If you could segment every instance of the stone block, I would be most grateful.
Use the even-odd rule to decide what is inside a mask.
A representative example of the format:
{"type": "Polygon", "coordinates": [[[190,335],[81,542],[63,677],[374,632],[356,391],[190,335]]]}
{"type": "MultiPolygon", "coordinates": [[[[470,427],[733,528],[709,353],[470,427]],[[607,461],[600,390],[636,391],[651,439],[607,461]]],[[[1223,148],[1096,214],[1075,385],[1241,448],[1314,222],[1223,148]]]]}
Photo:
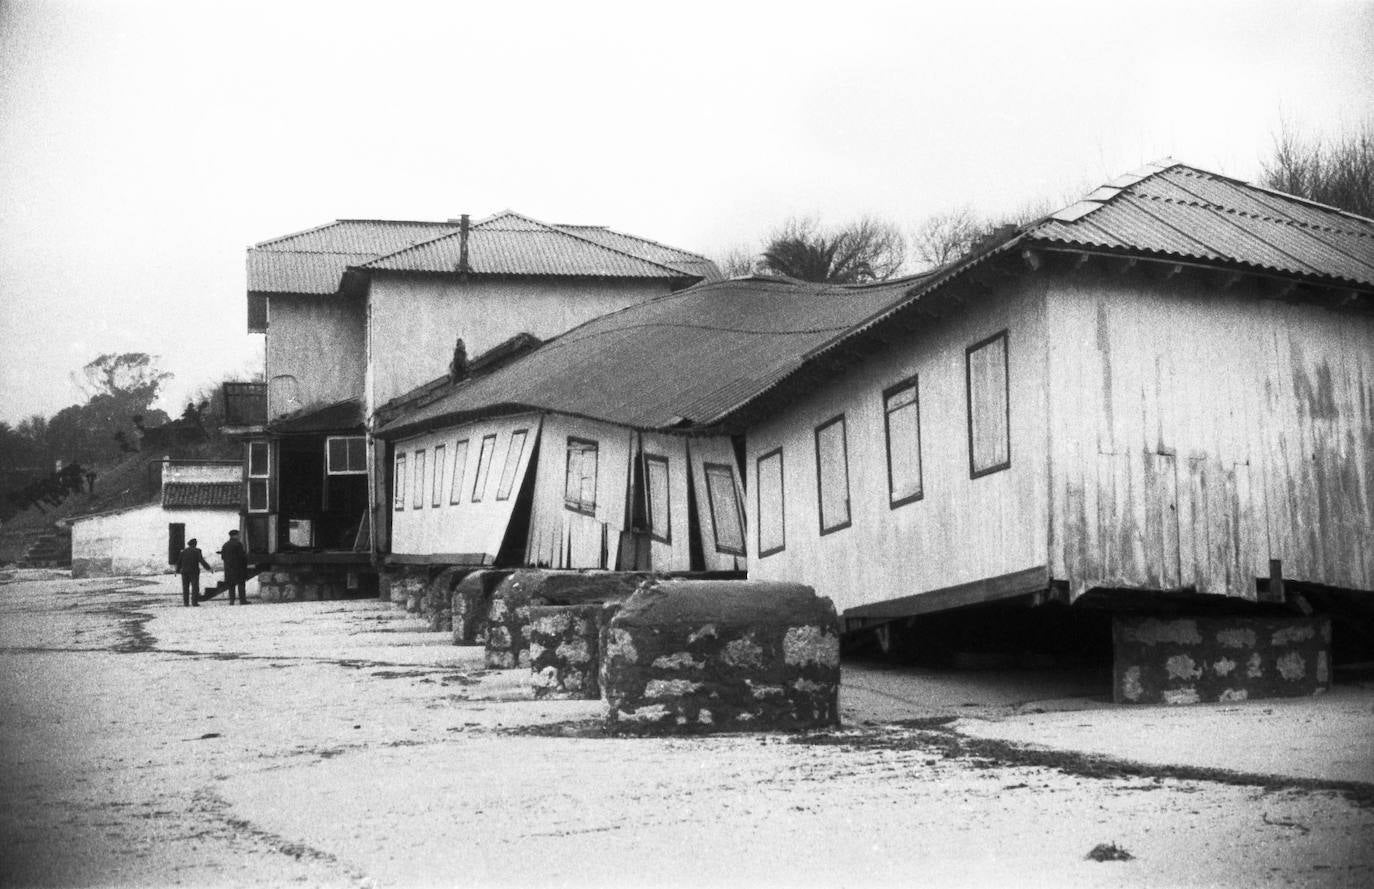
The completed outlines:
{"type": "Polygon", "coordinates": [[[451,631],[451,598],[454,590],[466,576],[474,570],[470,567],[452,566],[444,569],[426,585],[425,600],[421,609],[429,617],[429,627],[431,631],[451,631]]]}
{"type": "Polygon", "coordinates": [[[514,572],[499,585],[493,594],[487,617],[486,664],[489,668],[506,669],[529,665],[529,653],[526,632],[529,620],[529,607],[537,605],[567,605],[615,602],[625,600],[648,575],[637,573],[595,571],[591,572],[524,570],[514,572]]]}
{"type": "Polygon", "coordinates": [[[600,687],[608,706],[608,728],[616,733],[687,733],[748,730],[801,730],[837,725],[840,674],[838,617],[832,603],[803,585],[749,581],[652,581],[641,586],[606,623],[600,642],[600,687]]]}
{"type": "Polygon", "coordinates": [[[485,644],[487,620],[494,591],[512,572],[508,570],[478,570],[468,574],[453,588],[449,603],[454,645],[485,644]]]}
{"type": "Polygon", "coordinates": [[[1330,619],[1324,616],[1262,616],[1154,617],[1124,614],[1113,619],[1114,662],[1113,692],[1116,702],[1135,704],[1221,702],[1318,694],[1330,686],[1330,619]]]}
{"type": "Polygon", "coordinates": [[[561,699],[596,699],[600,697],[598,682],[598,661],[599,635],[602,628],[601,615],[608,606],[594,603],[563,606],[530,606],[528,629],[529,660],[535,697],[561,699]]]}

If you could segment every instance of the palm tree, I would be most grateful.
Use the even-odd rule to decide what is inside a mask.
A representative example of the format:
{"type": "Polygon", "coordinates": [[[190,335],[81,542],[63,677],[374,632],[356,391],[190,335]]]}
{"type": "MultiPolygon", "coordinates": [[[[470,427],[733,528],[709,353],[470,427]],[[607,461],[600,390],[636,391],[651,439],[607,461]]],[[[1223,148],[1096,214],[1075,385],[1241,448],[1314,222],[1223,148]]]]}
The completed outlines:
{"type": "Polygon", "coordinates": [[[905,241],[895,226],[866,217],[832,232],[822,232],[813,219],[791,219],[774,234],[762,255],[762,268],[769,273],[817,283],[851,284],[887,279],[898,273],[905,261],[905,241]]]}

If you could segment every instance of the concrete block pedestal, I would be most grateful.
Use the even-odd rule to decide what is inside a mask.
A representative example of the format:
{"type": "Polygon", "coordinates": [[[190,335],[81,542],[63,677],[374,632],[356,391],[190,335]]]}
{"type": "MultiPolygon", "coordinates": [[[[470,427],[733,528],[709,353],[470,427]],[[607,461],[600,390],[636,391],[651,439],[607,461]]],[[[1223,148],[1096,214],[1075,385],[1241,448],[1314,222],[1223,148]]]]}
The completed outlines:
{"type": "Polygon", "coordinates": [[[1330,687],[1330,618],[1295,616],[1270,617],[1216,616],[1191,618],[1174,617],[1118,616],[1113,621],[1114,662],[1113,693],[1116,703],[1143,704],[1173,704],[1238,701],[1261,698],[1305,696],[1319,693],[1330,687]]]}

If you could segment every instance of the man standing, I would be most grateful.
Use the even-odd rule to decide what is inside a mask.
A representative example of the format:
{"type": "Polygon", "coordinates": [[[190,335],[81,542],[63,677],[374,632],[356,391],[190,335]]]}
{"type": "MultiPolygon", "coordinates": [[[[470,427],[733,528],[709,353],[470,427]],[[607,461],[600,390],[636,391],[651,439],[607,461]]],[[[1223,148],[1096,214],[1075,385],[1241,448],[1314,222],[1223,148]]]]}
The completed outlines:
{"type": "Polygon", "coordinates": [[[209,564],[205,561],[201,552],[198,548],[196,539],[192,538],[188,542],[186,548],[182,550],[178,558],[178,569],[182,582],[183,606],[198,606],[200,595],[200,569],[202,565],[208,572],[213,570],[209,564]]]}
{"type": "Polygon", "coordinates": [[[245,586],[248,573],[247,557],[245,548],[239,539],[239,530],[229,530],[229,535],[220,552],[223,564],[224,582],[229,594],[229,604],[235,604],[235,595],[237,592],[238,604],[247,604],[245,586]]]}

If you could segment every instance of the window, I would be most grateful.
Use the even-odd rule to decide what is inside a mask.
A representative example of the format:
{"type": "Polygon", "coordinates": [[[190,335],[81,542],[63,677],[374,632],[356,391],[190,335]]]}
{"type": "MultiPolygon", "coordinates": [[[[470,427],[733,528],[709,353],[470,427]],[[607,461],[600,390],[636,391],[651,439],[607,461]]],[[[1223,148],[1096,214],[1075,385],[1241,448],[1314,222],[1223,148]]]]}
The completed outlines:
{"type": "Polygon", "coordinates": [[[270,443],[266,441],[253,441],[248,444],[249,477],[248,482],[248,511],[264,513],[269,511],[270,470],[270,443]]]}
{"type": "Polygon", "coordinates": [[[649,534],[652,539],[667,543],[671,542],[670,498],[669,483],[669,463],[667,457],[645,454],[643,458],[645,510],[649,534]]]}
{"type": "Polygon", "coordinates": [[[462,487],[464,479],[469,442],[466,438],[456,443],[453,462],[453,474],[450,492],[450,504],[458,504],[461,500],[462,487]]]}
{"type": "Polygon", "coordinates": [[[971,477],[975,478],[1010,467],[1009,412],[1007,359],[1008,346],[1007,332],[1003,331],[968,348],[966,355],[970,460],[971,477]]]}
{"type": "Polygon", "coordinates": [[[413,506],[417,509],[423,508],[425,488],[426,458],[426,453],[424,449],[420,449],[415,452],[414,459],[414,491],[413,506]]]}
{"type": "Polygon", "coordinates": [[[704,467],[710,511],[714,528],[715,544],[717,552],[745,556],[745,548],[742,512],[732,470],[728,465],[707,463],[704,467]]]}
{"type": "Polygon", "coordinates": [[[515,430],[511,436],[500,480],[496,497],[498,501],[509,499],[523,451],[527,435],[527,430],[515,430]]]}
{"type": "Polygon", "coordinates": [[[432,488],[432,506],[439,507],[442,502],[443,485],[445,466],[445,455],[446,447],[443,443],[434,447],[434,470],[432,488]]]}
{"type": "Polygon", "coordinates": [[[393,485],[393,497],[394,509],[399,511],[404,509],[406,486],[406,458],[403,453],[396,455],[393,485]]]}
{"type": "Polygon", "coordinates": [[[758,458],[756,469],[757,504],[758,514],[759,556],[764,557],[783,550],[785,546],[785,502],[783,480],[783,456],[780,448],[758,458]]]}
{"type": "Polygon", "coordinates": [[[367,474],[365,437],[361,436],[333,436],[326,439],[326,472],[330,475],[350,475],[367,474]]]}
{"type": "Polygon", "coordinates": [[[820,530],[822,535],[849,527],[851,523],[847,466],[846,424],[842,414],[817,427],[815,432],[820,530]]]}
{"type": "Polygon", "coordinates": [[[481,444],[472,495],[471,502],[480,502],[484,495],[495,445],[496,434],[484,436],[481,444]]]}
{"type": "Polygon", "coordinates": [[[565,508],[591,515],[595,515],[596,501],[598,442],[570,437],[567,440],[567,469],[565,487],[565,508]]]}
{"type": "Polygon", "coordinates": [[[890,507],[894,508],[921,499],[923,495],[920,438],[918,378],[913,377],[886,390],[883,395],[884,408],[890,507]]]}

